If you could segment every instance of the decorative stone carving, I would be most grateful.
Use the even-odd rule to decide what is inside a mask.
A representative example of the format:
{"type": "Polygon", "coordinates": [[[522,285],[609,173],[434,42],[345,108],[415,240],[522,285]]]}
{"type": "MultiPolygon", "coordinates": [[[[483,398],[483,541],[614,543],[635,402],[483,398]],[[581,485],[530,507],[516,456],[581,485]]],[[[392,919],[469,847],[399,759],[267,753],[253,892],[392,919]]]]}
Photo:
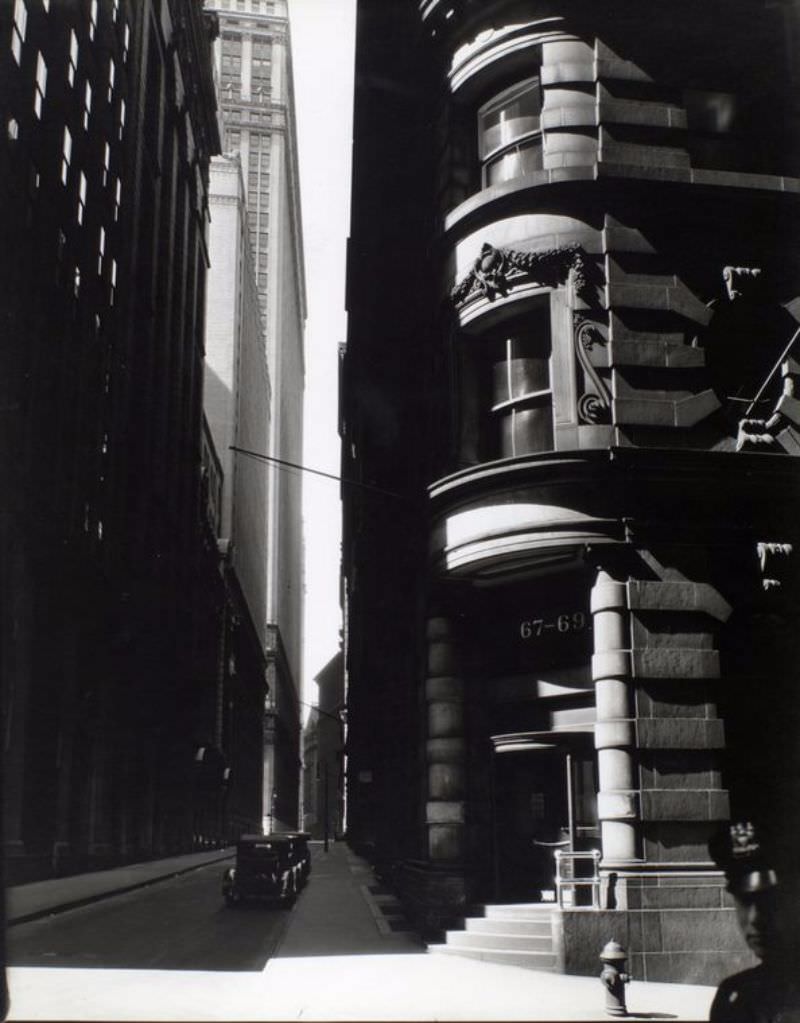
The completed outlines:
{"type": "Polygon", "coordinates": [[[725,266],[722,273],[729,301],[734,301],[752,291],[761,273],[761,268],[725,266]]]}
{"type": "Polygon", "coordinates": [[[607,388],[592,364],[589,354],[596,345],[604,346],[608,343],[596,324],[591,321],[583,319],[580,315],[574,313],[573,332],[573,340],[576,356],[583,372],[584,382],[584,392],[578,399],[578,414],[580,422],[591,425],[611,422],[611,398],[607,388]]]}
{"type": "Polygon", "coordinates": [[[786,580],[791,567],[791,558],[793,554],[793,545],[788,543],[758,542],[757,549],[762,577],[762,586],[765,591],[780,588],[786,580]]]}
{"type": "Polygon", "coordinates": [[[585,250],[577,244],[547,250],[522,252],[514,250],[494,247],[485,242],[469,273],[452,289],[451,298],[457,307],[476,297],[485,297],[492,301],[499,295],[505,295],[518,283],[531,279],[545,286],[563,284],[571,277],[576,290],[579,295],[587,289],[585,250]]]}

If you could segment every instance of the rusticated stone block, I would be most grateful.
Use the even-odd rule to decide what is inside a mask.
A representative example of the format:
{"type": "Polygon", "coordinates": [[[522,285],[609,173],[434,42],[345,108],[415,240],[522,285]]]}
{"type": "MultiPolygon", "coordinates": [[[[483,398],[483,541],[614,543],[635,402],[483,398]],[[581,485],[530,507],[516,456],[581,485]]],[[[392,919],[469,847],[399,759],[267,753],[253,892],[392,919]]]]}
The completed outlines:
{"type": "Polygon", "coordinates": [[[613,366],[636,366],[667,369],[701,367],[705,365],[706,358],[705,351],[701,348],[694,348],[682,342],[677,343],[658,340],[620,340],[610,342],[608,350],[609,364],[613,366]]]}
{"type": "Polygon", "coordinates": [[[443,676],[452,677],[457,674],[457,649],[451,641],[431,641],[428,646],[427,665],[427,676],[432,677],[443,676]]]}
{"type": "Polygon", "coordinates": [[[428,767],[428,792],[430,799],[451,801],[463,798],[465,790],[465,770],[462,764],[434,764],[428,767]]]}
{"type": "Polygon", "coordinates": [[[639,719],[636,723],[637,743],[640,748],[667,749],[719,749],[724,747],[724,726],[721,720],[657,718],[659,719],[639,719]]]}
{"type": "Polygon", "coordinates": [[[446,701],[457,702],[463,700],[464,684],[462,679],[454,677],[436,677],[425,680],[425,693],[427,701],[446,701]]]}
{"type": "Polygon", "coordinates": [[[462,736],[453,738],[441,738],[429,739],[426,744],[427,759],[429,763],[459,763],[463,761],[466,754],[466,741],[462,736]]]}
{"type": "Polygon", "coordinates": [[[628,720],[597,721],[595,725],[594,739],[596,750],[632,746],[634,742],[634,733],[633,722],[628,720]]]}
{"type": "Polygon", "coordinates": [[[432,617],[427,620],[426,632],[428,640],[446,640],[451,636],[452,626],[449,619],[445,617],[432,617]]]}
{"type": "Polygon", "coordinates": [[[446,824],[431,824],[428,828],[428,853],[431,860],[441,862],[457,862],[462,859],[464,850],[464,841],[463,826],[446,824]]]}
{"type": "Polygon", "coordinates": [[[597,811],[599,820],[622,820],[635,819],[638,815],[638,793],[633,791],[623,792],[601,792],[597,796],[597,811]]]}
{"type": "Polygon", "coordinates": [[[591,62],[594,58],[594,47],[588,43],[575,39],[558,39],[544,42],[542,46],[542,63],[546,65],[568,61],[591,62]]]}
{"type": "Polygon", "coordinates": [[[600,578],[592,588],[590,596],[590,609],[593,614],[603,610],[612,609],[625,609],[627,605],[627,592],[625,583],[613,580],[600,578]]]}
{"type": "Polygon", "coordinates": [[[635,610],[690,611],[703,612],[721,621],[727,621],[733,609],[716,589],[708,583],[694,582],[630,580],[627,584],[630,607],[635,610]]]}
{"type": "Polygon", "coordinates": [[[429,800],[426,804],[426,823],[431,824],[464,825],[464,802],[460,800],[447,801],[437,800],[429,800]]]}
{"type": "Polygon", "coordinates": [[[720,677],[719,656],[718,651],[699,649],[673,649],[661,647],[636,650],[632,652],[633,677],[638,678],[708,679],[720,677]]]}
{"type": "MultiPolygon", "coordinates": [[[[705,885],[696,887],[660,886],[644,888],[637,892],[641,908],[646,909],[722,909],[722,889],[718,886],[705,885]]],[[[629,908],[631,908],[631,898],[633,893],[628,891],[629,908]]]]}
{"type": "Polygon", "coordinates": [[[728,817],[727,793],[719,793],[721,798],[713,801],[712,805],[711,793],[707,790],[673,789],[649,789],[641,792],[641,811],[643,820],[650,821],[694,820],[698,821],[723,820],[728,817]],[[711,816],[715,811],[717,816],[711,816]]]}
{"type": "Polygon", "coordinates": [[[462,703],[446,702],[435,702],[428,705],[428,734],[430,738],[457,737],[463,733],[464,721],[463,707],[462,703]]]}
{"type": "Polygon", "coordinates": [[[623,678],[631,676],[631,667],[630,652],[625,650],[613,650],[604,653],[600,653],[592,655],[592,675],[595,680],[610,678],[623,678]]]}
{"type": "Polygon", "coordinates": [[[697,911],[688,909],[684,912],[674,911],[661,913],[662,940],[666,949],[686,951],[739,951],[742,946],[741,936],[725,925],[730,919],[730,911],[725,909],[697,911]]]}
{"type": "MultiPolygon", "coordinates": [[[[751,955],[741,950],[741,945],[738,951],[671,952],[651,953],[641,957],[642,969],[646,971],[647,980],[653,982],[700,984],[715,987],[724,977],[755,964],[751,955]]],[[[732,920],[724,926],[727,933],[739,934],[735,921],[732,920]]]]}

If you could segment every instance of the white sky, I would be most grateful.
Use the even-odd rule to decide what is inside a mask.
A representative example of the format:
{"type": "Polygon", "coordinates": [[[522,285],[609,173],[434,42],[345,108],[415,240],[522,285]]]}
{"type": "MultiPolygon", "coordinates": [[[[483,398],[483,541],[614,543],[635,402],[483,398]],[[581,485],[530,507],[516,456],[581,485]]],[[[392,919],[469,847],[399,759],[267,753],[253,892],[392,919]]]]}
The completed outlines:
{"type": "MultiPolygon", "coordinates": [[[[340,471],[338,425],[338,346],[347,337],[344,298],[346,240],[349,230],[350,178],[355,0],[289,0],[298,139],[308,312],[306,327],[306,386],[304,440],[304,465],[338,475],[340,471]]],[[[341,617],[339,605],[339,571],[341,523],[338,482],[304,472],[303,489],[306,552],[303,701],[316,702],[317,692],[312,679],[338,650],[341,617]]]]}

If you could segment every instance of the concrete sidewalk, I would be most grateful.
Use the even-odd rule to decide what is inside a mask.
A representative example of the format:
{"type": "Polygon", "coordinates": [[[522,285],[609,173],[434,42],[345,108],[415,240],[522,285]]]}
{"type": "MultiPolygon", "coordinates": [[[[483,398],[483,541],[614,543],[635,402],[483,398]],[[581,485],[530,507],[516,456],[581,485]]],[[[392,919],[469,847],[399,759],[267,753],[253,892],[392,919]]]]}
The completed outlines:
{"type": "MultiPolygon", "coordinates": [[[[331,843],[327,854],[320,843],[312,843],[313,867],[309,883],[291,911],[280,946],[262,972],[228,972],[14,968],[9,971],[12,1002],[9,1020],[388,1020],[605,1020],[603,989],[598,978],[565,976],[449,956],[430,956],[402,918],[395,900],[377,884],[368,865],[341,843],[331,843]]],[[[700,986],[633,982],[627,989],[628,1018],[706,1020],[714,989],[700,986]]]]}
{"type": "Polygon", "coordinates": [[[6,889],[6,918],[8,926],[26,922],[148,885],[206,865],[233,857],[236,851],[232,848],[184,855],[81,874],[10,887],[6,889]]]}
{"type": "MultiPolygon", "coordinates": [[[[298,901],[276,955],[268,963],[262,975],[266,999],[257,1017],[247,1013],[233,1018],[343,1020],[604,1020],[604,991],[598,978],[565,976],[451,956],[429,956],[415,932],[382,927],[386,917],[392,922],[392,898],[381,894],[368,865],[343,845],[332,844],[327,854],[315,847],[311,882],[298,901]]],[[[634,982],[628,985],[627,1000],[630,1018],[707,1019],[714,988],[689,985],[634,982]]]]}

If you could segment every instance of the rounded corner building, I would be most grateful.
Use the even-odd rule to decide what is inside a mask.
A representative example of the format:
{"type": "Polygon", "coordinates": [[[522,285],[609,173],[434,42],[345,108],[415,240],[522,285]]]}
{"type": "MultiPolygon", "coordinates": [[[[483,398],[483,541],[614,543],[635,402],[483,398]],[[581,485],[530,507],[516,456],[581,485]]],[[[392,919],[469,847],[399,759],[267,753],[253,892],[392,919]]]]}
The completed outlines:
{"type": "Polygon", "coordinates": [[[358,0],[352,226],[348,257],[348,337],[340,365],[344,519],[343,576],[348,723],[348,839],[393,881],[418,926],[431,936],[448,930],[442,950],[574,973],[596,973],[600,947],[611,937],[626,947],[634,978],[711,983],[749,961],[721,875],[709,858],[708,839],[726,820],[747,816],[795,841],[800,803],[800,718],[796,677],[799,637],[800,329],[797,3],[754,0],[731,2],[534,0],[358,0]]]}

